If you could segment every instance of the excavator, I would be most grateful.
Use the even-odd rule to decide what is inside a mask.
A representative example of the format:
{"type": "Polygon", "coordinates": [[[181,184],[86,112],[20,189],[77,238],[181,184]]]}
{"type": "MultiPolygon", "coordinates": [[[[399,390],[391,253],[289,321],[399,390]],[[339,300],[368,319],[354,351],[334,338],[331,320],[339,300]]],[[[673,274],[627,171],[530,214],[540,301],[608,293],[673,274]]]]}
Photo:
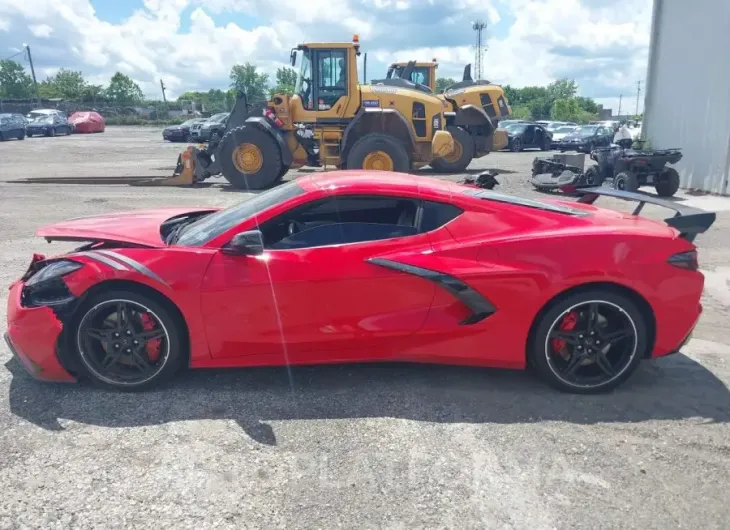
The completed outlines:
{"type": "Polygon", "coordinates": [[[446,115],[444,101],[431,92],[421,90],[413,83],[404,79],[392,86],[359,84],[357,58],[361,55],[359,37],[355,34],[351,42],[329,43],[303,43],[290,51],[290,64],[294,67],[301,52],[300,67],[293,95],[274,94],[261,114],[252,113],[246,95],[240,92],[220,140],[209,143],[207,147],[190,145],[180,156],[174,176],[159,184],[166,185],[191,185],[220,174],[237,189],[258,190],[274,186],[289,170],[307,166],[314,167],[405,172],[449,158],[455,150],[454,129],[447,122],[462,126],[488,126],[490,122],[483,108],[473,109],[466,106],[446,115]]]}
{"type": "MultiPolygon", "coordinates": [[[[492,151],[499,151],[508,145],[507,132],[497,127],[500,120],[512,113],[502,87],[485,80],[474,80],[471,75],[471,64],[466,64],[462,80],[446,88],[443,93],[436,95],[447,104],[447,129],[454,136],[455,148],[451,155],[435,161],[432,165],[437,171],[450,172],[459,172],[464,170],[474,158],[480,158],[492,151]],[[469,123],[465,123],[465,117],[455,123],[456,114],[470,115],[469,123]]],[[[396,85],[402,80],[415,83],[423,90],[429,90],[436,94],[436,71],[439,65],[434,58],[431,62],[398,62],[390,65],[385,79],[372,81],[373,84],[396,85]]]]}

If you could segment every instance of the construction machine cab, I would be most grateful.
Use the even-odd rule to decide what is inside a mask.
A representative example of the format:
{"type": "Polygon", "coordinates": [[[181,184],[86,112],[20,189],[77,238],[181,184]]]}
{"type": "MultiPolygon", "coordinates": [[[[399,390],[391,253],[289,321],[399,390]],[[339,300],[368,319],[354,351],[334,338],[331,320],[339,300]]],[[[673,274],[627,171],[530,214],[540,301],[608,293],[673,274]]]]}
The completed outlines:
{"type": "Polygon", "coordinates": [[[391,64],[388,69],[386,79],[405,79],[411,82],[427,86],[431,91],[435,92],[436,82],[436,71],[438,64],[434,58],[431,62],[399,62],[391,64]],[[408,70],[408,66],[412,63],[412,69],[408,70]]]}
{"type": "Polygon", "coordinates": [[[359,40],[356,35],[351,43],[313,43],[301,44],[291,51],[290,60],[292,67],[296,65],[297,56],[301,51],[301,60],[293,97],[291,99],[291,119],[296,122],[312,122],[316,120],[341,118],[354,113],[359,105],[358,86],[357,58],[360,54],[359,40]]]}

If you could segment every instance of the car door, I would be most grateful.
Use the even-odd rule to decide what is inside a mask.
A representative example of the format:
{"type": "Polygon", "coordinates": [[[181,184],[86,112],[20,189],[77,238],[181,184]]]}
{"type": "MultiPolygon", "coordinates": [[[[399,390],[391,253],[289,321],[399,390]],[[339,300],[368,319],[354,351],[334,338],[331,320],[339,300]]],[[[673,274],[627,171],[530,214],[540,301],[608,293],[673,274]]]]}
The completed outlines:
{"type": "Polygon", "coordinates": [[[426,319],[436,290],[432,282],[368,261],[380,257],[396,257],[402,253],[430,251],[428,236],[414,226],[420,201],[406,198],[372,195],[368,196],[332,196],[279,215],[261,226],[265,250],[261,256],[233,256],[221,252],[214,257],[206,275],[204,291],[215,295],[203,295],[203,311],[206,316],[206,328],[212,356],[221,358],[256,356],[275,362],[342,361],[384,359],[403,341],[420,331],[426,319]]]}
{"type": "Polygon", "coordinates": [[[535,143],[534,138],[535,140],[535,129],[536,129],[534,125],[528,125],[525,130],[523,137],[523,147],[532,147],[535,143]]]}

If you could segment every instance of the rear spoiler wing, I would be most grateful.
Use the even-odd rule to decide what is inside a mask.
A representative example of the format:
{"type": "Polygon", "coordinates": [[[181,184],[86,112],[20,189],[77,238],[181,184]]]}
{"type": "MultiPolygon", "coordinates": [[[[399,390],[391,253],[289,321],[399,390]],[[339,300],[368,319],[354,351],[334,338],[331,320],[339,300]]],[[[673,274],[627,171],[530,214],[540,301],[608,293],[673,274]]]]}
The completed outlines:
{"type": "Polygon", "coordinates": [[[675,215],[664,220],[666,224],[679,231],[681,237],[691,242],[699,234],[706,232],[716,220],[716,213],[707,211],[697,208],[687,206],[649,194],[641,192],[631,192],[600,187],[579,189],[575,191],[583,196],[576,202],[586,204],[593,204],[599,196],[607,196],[629,201],[635,201],[639,203],[631,215],[639,215],[645,204],[657,205],[675,211],[675,215]]]}

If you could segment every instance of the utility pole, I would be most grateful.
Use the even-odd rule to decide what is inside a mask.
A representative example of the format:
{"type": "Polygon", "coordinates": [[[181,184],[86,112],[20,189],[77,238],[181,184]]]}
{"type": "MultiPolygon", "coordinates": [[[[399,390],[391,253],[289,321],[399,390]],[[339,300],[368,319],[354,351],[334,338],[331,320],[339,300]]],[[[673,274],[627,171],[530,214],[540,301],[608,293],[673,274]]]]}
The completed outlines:
{"type": "Polygon", "coordinates": [[[639,99],[641,91],[641,82],[640,79],[637,83],[637,89],[636,106],[636,110],[635,115],[638,116],[639,114],[639,99]]]}
{"type": "Polygon", "coordinates": [[[160,83],[162,94],[165,109],[165,113],[168,114],[169,110],[168,109],[166,98],[166,93],[165,95],[166,88],[164,84],[162,79],[160,79],[160,83]]]}
{"type": "Polygon", "coordinates": [[[33,62],[30,48],[27,44],[23,44],[26,50],[28,59],[30,66],[34,87],[34,92],[37,100],[39,98],[38,94],[38,90],[36,77],[33,62]]]}
{"type": "Polygon", "coordinates": [[[478,80],[482,79],[483,48],[484,49],[483,33],[488,25],[482,21],[477,21],[473,23],[472,29],[477,33],[475,52],[475,79],[478,80]]]}
{"type": "Polygon", "coordinates": [[[616,114],[620,117],[621,116],[622,102],[622,95],[621,93],[619,97],[619,101],[618,114],[616,114]]]}

